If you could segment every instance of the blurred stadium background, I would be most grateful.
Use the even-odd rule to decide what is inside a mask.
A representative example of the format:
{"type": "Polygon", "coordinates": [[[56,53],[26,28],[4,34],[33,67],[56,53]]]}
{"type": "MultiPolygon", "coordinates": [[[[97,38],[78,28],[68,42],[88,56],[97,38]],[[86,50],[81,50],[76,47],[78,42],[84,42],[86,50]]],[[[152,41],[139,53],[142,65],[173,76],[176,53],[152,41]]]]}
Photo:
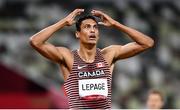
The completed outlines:
{"type": "MultiPolygon", "coordinates": [[[[67,100],[63,93],[62,84],[63,86],[63,80],[61,74],[57,65],[40,56],[37,52],[30,47],[29,43],[29,39],[33,34],[63,18],[76,8],[85,8],[86,10],[99,9],[106,13],[121,23],[136,29],[152,37],[155,41],[155,46],[151,49],[137,56],[127,59],[118,62],[115,67],[113,77],[113,81],[112,108],[145,108],[145,102],[148,91],[153,88],[156,88],[162,91],[166,95],[166,100],[164,108],[180,108],[180,46],[180,21],[179,23],[180,15],[180,0],[0,0],[0,108],[68,108],[67,100]]],[[[104,27],[100,27],[101,37],[98,45],[99,49],[112,44],[124,44],[130,41],[124,34],[115,29],[111,29],[104,27]]],[[[71,49],[75,49],[78,48],[78,41],[74,36],[75,26],[70,27],[66,27],[55,34],[53,36],[49,41],[55,45],[60,45],[65,46],[71,49]]]]}

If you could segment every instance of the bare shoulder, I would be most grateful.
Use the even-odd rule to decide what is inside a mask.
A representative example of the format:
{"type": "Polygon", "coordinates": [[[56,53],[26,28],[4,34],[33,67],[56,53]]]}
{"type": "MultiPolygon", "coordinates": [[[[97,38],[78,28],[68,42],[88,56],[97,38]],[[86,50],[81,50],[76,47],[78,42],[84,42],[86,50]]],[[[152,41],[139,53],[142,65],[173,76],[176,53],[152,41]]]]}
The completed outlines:
{"type": "Polygon", "coordinates": [[[106,55],[110,56],[108,55],[112,56],[116,54],[115,53],[117,50],[117,48],[123,47],[120,45],[110,45],[110,46],[103,48],[101,51],[105,57],[106,55]]]}
{"type": "Polygon", "coordinates": [[[73,55],[70,49],[69,49],[65,47],[57,47],[59,53],[61,53],[63,57],[63,61],[60,63],[64,65],[70,66],[70,69],[73,63],[73,55]]]}
{"type": "Polygon", "coordinates": [[[110,65],[111,65],[115,62],[113,62],[115,55],[116,50],[115,52],[116,45],[110,45],[110,46],[103,48],[101,51],[105,59],[108,63],[110,65]]]}
{"type": "Polygon", "coordinates": [[[69,49],[65,47],[57,47],[58,51],[65,54],[71,54],[71,53],[70,49],[69,49]]]}

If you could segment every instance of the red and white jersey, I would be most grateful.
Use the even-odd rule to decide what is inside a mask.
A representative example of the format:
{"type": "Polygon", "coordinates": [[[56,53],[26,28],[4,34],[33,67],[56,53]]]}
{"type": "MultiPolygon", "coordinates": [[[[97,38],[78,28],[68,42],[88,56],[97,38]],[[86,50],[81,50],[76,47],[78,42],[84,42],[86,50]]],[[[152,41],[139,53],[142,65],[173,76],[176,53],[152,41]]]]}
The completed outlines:
{"type": "Polygon", "coordinates": [[[69,105],[70,108],[81,109],[110,109],[111,107],[111,83],[112,77],[110,72],[110,68],[109,66],[103,57],[102,53],[101,53],[100,49],[96,49],[96,54],[94,62],[90,63],[88,63],[82,60],[78,54],[77,50],[73,51],[74,57],[74,61],[72,70],[67,80],[65,81],[64,86],[68,97],[69,105]]]}

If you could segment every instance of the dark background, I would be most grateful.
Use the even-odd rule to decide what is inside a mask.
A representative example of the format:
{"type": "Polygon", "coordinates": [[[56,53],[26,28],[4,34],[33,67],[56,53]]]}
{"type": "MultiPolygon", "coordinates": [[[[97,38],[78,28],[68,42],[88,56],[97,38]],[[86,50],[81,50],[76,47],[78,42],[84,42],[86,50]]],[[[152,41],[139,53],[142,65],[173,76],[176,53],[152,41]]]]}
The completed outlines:
{"type": "MultiPolygon", "coordinates": [[[[148,91],[155,88],[161,90],[165,96],[166,100],[164,108],[180,108],[180,58],[180,21],[180,0],[1,0],[0,3],[0,108],[67,108],[67,101],[62,90],[63,81],[61,73],[57,65],[51,62],[40,55],[33,49],[29,46],[29,39],[33,34],[65,17],[76,8],[84,8],[88,14],[88,12],[93,9],[99,9],[121,23],[138,30],[152,37],[155,41],[155,46],[152,48],[134,57],[117,62],[114,70],[113,79],[112,104],[112,108],[146,108],[145,102],[148,91]]],[[[100,26],[100,40],[97,47],[102,48],[114,44],[125,44],[131,41],[126,35],[116,29],[104,27],[100,26]]],[[[55,33],[49,41],[55,45],[59,45],[67,47],[73,50],[78,48],[78,41],[75,37],[75,26],[67,27],[55,33]]]]}

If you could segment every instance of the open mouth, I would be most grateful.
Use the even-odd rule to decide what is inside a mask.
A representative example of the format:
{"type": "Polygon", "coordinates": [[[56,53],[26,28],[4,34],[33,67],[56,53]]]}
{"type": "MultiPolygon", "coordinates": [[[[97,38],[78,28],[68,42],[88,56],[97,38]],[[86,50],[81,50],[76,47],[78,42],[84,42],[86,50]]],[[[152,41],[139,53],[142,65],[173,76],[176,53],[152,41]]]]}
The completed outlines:
{"type": "Polygon", "coordinates": [[[97,37],[94,35],[90,35],[89,38],[91,39],[95,39],[97,37]]]}

